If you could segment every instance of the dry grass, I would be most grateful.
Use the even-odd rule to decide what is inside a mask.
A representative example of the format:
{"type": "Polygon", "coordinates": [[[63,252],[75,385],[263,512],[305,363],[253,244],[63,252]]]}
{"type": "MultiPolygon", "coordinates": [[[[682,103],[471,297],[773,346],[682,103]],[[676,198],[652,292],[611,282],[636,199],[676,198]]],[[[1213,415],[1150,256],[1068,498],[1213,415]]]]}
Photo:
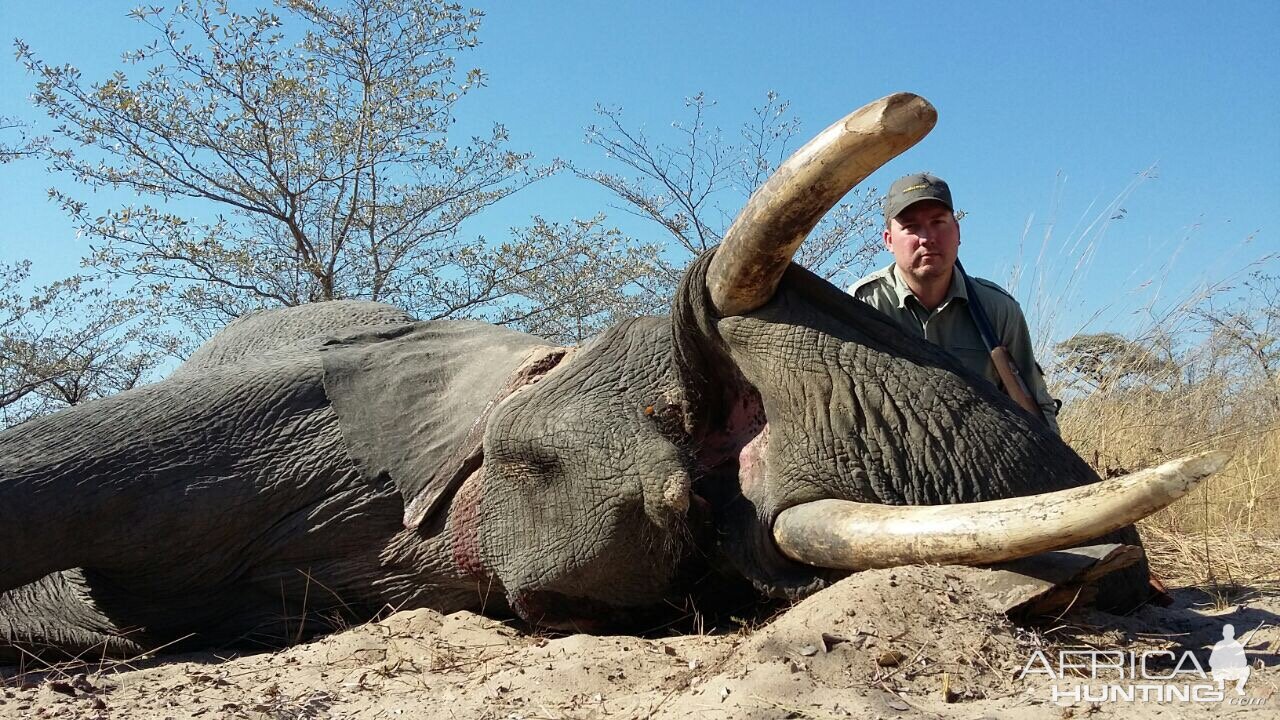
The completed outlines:
{"type": "Polygon", "coordinates": [[[1231,531],[1223,532],[1199,531],[1188,533],[1171,532],[1154,524],[1148,524],[1142,528],[1148,556],[1157,573],[1171,585],[1196,586],[1224,597],[1250,592],[1279,592],[1280,586],[1276,565],[1280,552],[1280,538],[1264,535],[1260,536],[1231,531]]]}
{"type": "Polygon", "coordinates": [[[1119,475],[1206,450],[1225,450],[1232,456],[1229,464],[1181,501],[1140,523],[1155,570],[1173,584],[1228,588],[1241,587],[1280,589],[1280,525],[1276,521],[1276,508],[1280,508],[1280,392],[1275,379],[1255,374],[1197,373],[1191,363],[1202,363],[1206,352],[1220,353],[1219,339],[1205,339],[1206,346],[1181,355],[1163,371],[1139,378],[1113,379],[1076,396],[1064,408],[1060,420],[1064,438],[1103,476],[1119,475]],[[1187,376],[1203,378],[1188,383],[1187,376]]]}

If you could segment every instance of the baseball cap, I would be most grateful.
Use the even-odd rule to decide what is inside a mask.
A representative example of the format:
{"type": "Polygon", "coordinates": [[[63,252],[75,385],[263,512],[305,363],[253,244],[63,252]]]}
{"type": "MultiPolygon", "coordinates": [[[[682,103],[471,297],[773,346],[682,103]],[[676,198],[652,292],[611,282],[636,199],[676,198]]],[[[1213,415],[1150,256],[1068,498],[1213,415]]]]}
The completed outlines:
{"type": "Polygon", "coordinates": [[[884,214],[887,220],[894,218],[912,204],[925,200],[936,200],[943,203],[949,209],[954,210],[950,189],[946,182],[936,176],[926,173],[916,173],[898,179],[891,186],[883,202],[884,214]]]}

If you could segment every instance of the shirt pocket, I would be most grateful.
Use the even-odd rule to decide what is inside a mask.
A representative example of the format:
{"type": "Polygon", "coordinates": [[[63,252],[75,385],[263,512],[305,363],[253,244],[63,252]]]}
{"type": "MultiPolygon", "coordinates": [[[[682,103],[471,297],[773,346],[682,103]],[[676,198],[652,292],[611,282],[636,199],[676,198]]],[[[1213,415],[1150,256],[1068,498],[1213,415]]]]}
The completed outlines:
{"type": "Polygon", "coordinates": [[[985,347],[972,347],[965,345],[954,345],[946,349],[958,359],[965,368],[994,384],[998,385],[998,379],[990,358],[990,354],[985,347]]]}

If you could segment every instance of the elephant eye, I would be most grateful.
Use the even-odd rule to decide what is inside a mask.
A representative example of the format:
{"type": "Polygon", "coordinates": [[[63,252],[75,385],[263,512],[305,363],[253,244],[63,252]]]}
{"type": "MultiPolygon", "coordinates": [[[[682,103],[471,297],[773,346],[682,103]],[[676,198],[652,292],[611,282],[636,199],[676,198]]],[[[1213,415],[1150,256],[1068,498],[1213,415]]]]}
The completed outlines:
{"type": "Polygon", "coordinates": [[[562,460],[559,453],[544,447],[531,445],[520,454],[502,462],[509,474],[531,483],[544,482],[550,483],[563,472],[562,460]]]}

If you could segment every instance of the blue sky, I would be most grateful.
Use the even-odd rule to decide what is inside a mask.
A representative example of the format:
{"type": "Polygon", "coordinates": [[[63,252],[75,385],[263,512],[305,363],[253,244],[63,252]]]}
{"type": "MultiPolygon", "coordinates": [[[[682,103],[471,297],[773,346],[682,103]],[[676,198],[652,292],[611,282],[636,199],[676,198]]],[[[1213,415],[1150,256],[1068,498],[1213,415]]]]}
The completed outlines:
{"type": "MultiPolygon", "coordinates": [[[[463,123],[505,122],[515,145],[546,159],[561,157],[601,167],[600,151],[581,142],[596,103],[622,106],[629,121],[657,135],[682,115],[682,99],[703,90],[720,103],[714,120],[731,132],[772,89],[791,102],[807,137],[866,101],[903,89],[919,93],[939,108],[939,125],[928,138],[868,180],[883,190],[896,176],[926,168],[947,179],[964,211],[962,258],[971,272],[1005,282],[1020,263],[1025,272],[1017,290],[1035,326],[1061,338],[1093,318],[1086,330],[1128,329],[1138,306],[1184,298],[1198,282],[1220,280],[1280,247],[1280,57],[1273,38],[1280,27],[1280,2],[1001,2],[935,3],[913,12],[896,3],[641,3],[576,2],[483,4],[482,47],[461,63],[486,69],[489,83],[463,105],[463,123]],[[1094,255],[1068,291],[1032,288],[1031,278],[1045,233],[1051,236],[1044,267],[1062,289],[1075,261],[1067,254],[1074,242],[1093,243],[1094,255]],[[1123,195],[1124,219],[1111,221],[1108,205],[1123,195]],[[1154,166],[1156,176],[1134,184],[1140,173],[1154,166]]],[[[77,64],[88,80],[107,76],[121,53],[146,39],[139,25],[125,17],[130,3],[45,1],[38,3],[0,2],[0,28],[28,42],[44,60],[77,64]]],[[[32,258],[43,281],[71,273],[86,247],[43,193],[55,181],[31,161],[0,166],[0,259],[32,258]]],[[[567,177],[532,187],[495,208],[464,230],[497,238],[536,212],[555,220],[591,216],[612,202],[603,193],[567,177]]],[[[25,103],[32,84],[16,61],[0,62],[0,114],[46,123],[25,103]]],[[[658,230],[610,213],[634,235],[658,240],[658,230]]]]}

